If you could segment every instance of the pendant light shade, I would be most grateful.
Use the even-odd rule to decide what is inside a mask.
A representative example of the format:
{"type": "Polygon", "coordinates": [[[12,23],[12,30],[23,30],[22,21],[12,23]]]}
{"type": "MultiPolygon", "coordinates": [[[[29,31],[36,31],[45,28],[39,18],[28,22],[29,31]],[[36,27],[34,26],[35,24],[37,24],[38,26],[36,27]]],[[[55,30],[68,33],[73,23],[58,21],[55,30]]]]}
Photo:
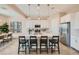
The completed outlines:
{"type": "Polygon", "coordinates": [[[49,7],[50,9],[50,4],[46,5],[48,6],[48,18],[50,14],[50,12],[49,7]]]}
{"type": "Polygon", "coordinates": [[[30,12],[30,4],[28,4],[29,12],[29,19],[31,19],[30,12]]]}
{"type": "Polygon", "coordinates": [[[37,4],[38,14],[38,20],[40,20],[40,4],[37,4]]]}

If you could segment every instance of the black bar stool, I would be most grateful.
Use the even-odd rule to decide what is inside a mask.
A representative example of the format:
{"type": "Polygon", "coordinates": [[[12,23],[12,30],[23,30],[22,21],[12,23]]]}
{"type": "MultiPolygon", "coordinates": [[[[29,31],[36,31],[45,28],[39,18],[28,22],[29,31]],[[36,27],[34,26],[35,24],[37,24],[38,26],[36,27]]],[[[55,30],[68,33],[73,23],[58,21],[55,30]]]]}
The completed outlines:
{"type": "Polygon", "coordinates": [[[49,40],[49,46],[51,49],[51,53],[55,52],[55,50],[58,50],[59,55],[60,53],[59,42],[59,36],[53,36],[52,39],[49,40]]]}
{"type": "Polygon", "coordinates": [[[25,52],[26,55],[26,41],[25,36],[19,36],[19,41],[18,52],[19,55],[19,52],[25,52]],[[22,49],[23,49],[23,50],[22,51],[22,49]]]}
{"type": "Polygon", "coordinates": [[[40,41],[40,55],[41,53],[41,52],[46,51],[48,54],[48,36],[41,36],[40,41]],[[44,49],[44,50],[43,51],[43,49],[44,49]]]}
{"type": "Polygon", "coordinates": [[[36,36],[30,36],[29,53],[30,54],[30,52],[32,52],[32,49],[34,49],[35,48],[36,53],[38,53],[38,42],[37,42],[37,37],[36,36]],[[33,47],[35,47],[33,48],[33,47]]]}

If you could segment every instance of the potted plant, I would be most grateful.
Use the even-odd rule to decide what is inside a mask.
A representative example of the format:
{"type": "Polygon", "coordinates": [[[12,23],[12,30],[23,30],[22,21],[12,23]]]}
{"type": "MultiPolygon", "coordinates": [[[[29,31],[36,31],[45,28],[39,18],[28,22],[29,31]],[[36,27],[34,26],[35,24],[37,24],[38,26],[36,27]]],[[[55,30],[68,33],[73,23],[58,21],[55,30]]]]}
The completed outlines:
{"type": "Polygon", "coordinates": [[[5,23],[1,26],[1,32],[4,33],[8,33],[9,32],[8,25],[9,24],[5,23]]]}

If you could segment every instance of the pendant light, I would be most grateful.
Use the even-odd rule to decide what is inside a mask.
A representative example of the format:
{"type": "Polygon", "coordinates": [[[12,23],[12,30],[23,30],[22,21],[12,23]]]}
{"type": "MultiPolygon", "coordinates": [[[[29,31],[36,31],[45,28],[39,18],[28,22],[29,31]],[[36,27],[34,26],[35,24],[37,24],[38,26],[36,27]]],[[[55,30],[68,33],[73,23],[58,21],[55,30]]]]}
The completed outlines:
{"type": "Polygon", "coordinates": [[[38,13],[38,20],[40,20],[40,4],[37,5],[38,13]]]}
{"type": "Polygon", "coordinates": [[[46,5],[48,6],[48,13],[47,18],[48,18],[50,14],[50,9],[49,11],[50,5],[51,4],[46,5]]]}
{"type": "Polygon", "coordinates": [[[31,19],[30,12],[30,4],[28,4],[29,12],[29,19],[31,19]]]}

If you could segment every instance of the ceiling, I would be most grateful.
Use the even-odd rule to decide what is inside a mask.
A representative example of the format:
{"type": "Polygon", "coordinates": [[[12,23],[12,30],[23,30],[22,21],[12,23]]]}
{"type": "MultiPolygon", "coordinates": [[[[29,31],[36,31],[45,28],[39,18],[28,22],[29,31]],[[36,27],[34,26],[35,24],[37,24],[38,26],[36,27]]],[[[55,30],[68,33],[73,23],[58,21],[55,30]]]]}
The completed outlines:
{"type": "Polygon", "coordinates": [[[2,13],[3,16],[12,17],[16,17],[21,16],[25,18],[30,18],[28,17],[35,18],[39,18],[37,17],[44,18],[45,20],[46,17],[53,16],[56,14],[61,14],[59,15],[63,14],[63,15],[68,13],[75,12],[79,11],[79,5],[77,4],[49,4],[51,5],[47,4],[15,4],[17,5],[13,4],[8,4],[10,5],[6,4],[0,4],[0,16],[2,13]]]}

